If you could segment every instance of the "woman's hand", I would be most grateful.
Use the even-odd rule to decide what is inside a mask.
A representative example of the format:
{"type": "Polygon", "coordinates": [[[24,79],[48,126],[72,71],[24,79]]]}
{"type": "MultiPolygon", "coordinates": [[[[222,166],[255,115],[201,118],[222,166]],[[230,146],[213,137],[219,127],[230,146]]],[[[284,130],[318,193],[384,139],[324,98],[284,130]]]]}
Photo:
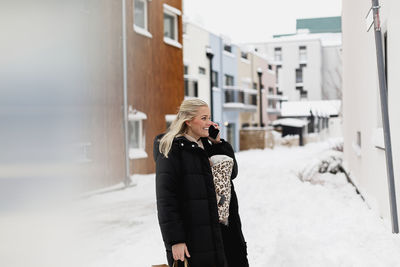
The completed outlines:
{"type": "Polygon", "coordinates": [[[209,140],[213,143],[219,143],[221,142],[220,137],[220,128],[218,124],[213,122],[212,123],[212,124],[215,128],[219,130],[219,132],[216,138],[215,139],[209,136],[208,137],[209,140]]]}
{"type": "Polygon", "coordinates": [[[186,257],[190,258],[190,255],[188,251],[187,247],[185,243],[179,243],[174,245],[173,244],[172,249],[173,259],[175,260],[179,260],[184,261],[185,256],[186,254],[186,257]]]}

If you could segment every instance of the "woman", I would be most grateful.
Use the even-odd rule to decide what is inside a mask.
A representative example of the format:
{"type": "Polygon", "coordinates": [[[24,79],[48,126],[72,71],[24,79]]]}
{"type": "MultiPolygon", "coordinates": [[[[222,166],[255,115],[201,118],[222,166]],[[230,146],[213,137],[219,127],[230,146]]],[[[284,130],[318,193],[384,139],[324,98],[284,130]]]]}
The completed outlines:
{"type": "Polygon", "coordinates": [[[232,147],[218,135],[215,139],[210,138],[208,128],[213,124],[218,130],[218,125],[210,121],[210,111],[206,103],[198,99],[183,101],[176,118],[165,135],[156,137],[154,145],[154,158],[156,162],[156,188],[158,217],[163,239],[166,247],[168,263],[171,267],[174,260],[182,261],[187,257],[190,267],[248,267],[246,244],[242,233],[236,195],[232,182],[231,189],[231,198],[229,210],[229,222],[227,226],[219,223],[216,195],[209,158],[214,155],[226,155],[232,158],[234,162],[231,180],[237,176],[237,165],[232,147]]]}

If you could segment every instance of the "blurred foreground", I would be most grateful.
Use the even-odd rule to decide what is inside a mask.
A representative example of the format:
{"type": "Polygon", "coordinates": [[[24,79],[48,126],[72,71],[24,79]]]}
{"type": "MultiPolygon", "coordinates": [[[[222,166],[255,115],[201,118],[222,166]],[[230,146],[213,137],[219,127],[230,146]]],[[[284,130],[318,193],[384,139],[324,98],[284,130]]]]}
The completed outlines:
{"type": "MultiPolygon", "coordinates": [[[[391,233],[389,226],[374,213],[356,193],[354,187],[347,182],[343,173],[332,174],[341,160],[342,152],[331,149],[340,147],[337,142],[310,143],[304,147],[278,147],[273,150],[253,150],[237,153],[239,168],[239,175],[234,181],[238,196],[244,232],[247,243],[250,264],[257,267],[270,266],[400,266],[400,259],[397,255],[400,245],[400,239],[391,233]]],[[[134,176],[138,185],[124,190],[118,190],[105,194],[93,196],[83,201],[81,208],[91,226],[85,234],[85,242],[90,245],[91,254],[84,266],[128,266],[143,267],[166,262],[163,245],[156,216],[154,175],[134,176]]]]}

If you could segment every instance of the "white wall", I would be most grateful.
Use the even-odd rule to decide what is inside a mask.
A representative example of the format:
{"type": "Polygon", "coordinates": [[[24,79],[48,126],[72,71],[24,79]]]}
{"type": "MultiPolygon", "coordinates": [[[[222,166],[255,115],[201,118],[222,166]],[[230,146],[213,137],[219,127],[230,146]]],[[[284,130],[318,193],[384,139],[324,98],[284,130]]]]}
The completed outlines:
{"type": "MultiPolygon", "coordinates": [[[[366,32],[365,16],[371,6],[371,1],[356,0],[348,1],[342,0],[343,10],[342,22],[343,36],[343,102],[345,166],[356,184],[371,206],[376,208],[381,216],[390,221],[390,215],[385,154],[383,150],[376,147],[377,130],[381,125],[380,104],[374,34],[373,28],[370,32],[366,32]],[[358,152],[355,146],[357,131],[361,131],[361,147],[358,152]]],[[[396,0],[380,1],[382,25],[383,31],[388,30],[389,35],[388,52],[389,56],[388,65],[388,79],[389,113],[391,129],[395,182],[397,186],[397,199],[400,200],[400,121],[394,116],[400,112],[400,106],[396,103],[400,97],[400,79],[398,72],[400,65],[400,53],[397,49],[400,45],[400,18],[396,13],[400,8],[400,3],[396,0]]]]}
{"type": "Polygon", "coordinates": [[[296,76],[295,71],[299,66],[299,46],[307,46],[307,60],[306,62],[307,66],[303,70],[303,88],[308,91],[308,100],[321,100],[321,74],[322,52],[321,43],[319,39],[303,40],[297,38],[294,40],[268,42],[266,51],[270,57],[274,57],[274,47],[282,47],[282,63],[275,62],[276,64],[280,64],[283,66],[279,70],[279,90],[289,97],[289,101],[296,101],[300,100],[300,94],[299,90],[296,90],[296,76]]]}
{"type": "Polygon", "coordinates": [[[210,100],[209,61],[206,55],[206,48],[209,44],[209,32],[202,28],[194,24],[186,22],[186,34],[184,34],[183,43],[183,48],[184,64],[188,66],[189,68],[188,74],[192,77],[196,77],[198,80],[198,98],[203,100],[210,104],[210,100]],[[200,66],[206,69],[206,74],[199,74],[199,68],[200,66]]]}

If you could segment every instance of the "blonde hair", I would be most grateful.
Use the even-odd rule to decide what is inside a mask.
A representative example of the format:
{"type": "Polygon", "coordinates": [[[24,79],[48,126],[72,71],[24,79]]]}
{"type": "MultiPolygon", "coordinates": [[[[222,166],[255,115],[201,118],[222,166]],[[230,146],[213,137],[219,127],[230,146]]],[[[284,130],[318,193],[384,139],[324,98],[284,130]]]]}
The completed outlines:
{"type": "Polygon", "coordinates": [[[207,103],[202,100],[198,99],[189,99],[183,101],[180,106],[178,113],[175,119],[171,124],[166,134],[161,138],[159,147],[159,151],[166,157],[168,157],[168,154],[172,146],[173,141],[176,136],[183,135],[186,131],[188,127],[185,122],[191,120],[196,116],[198,111],[200,107],[208,106],[207,103]]]}

